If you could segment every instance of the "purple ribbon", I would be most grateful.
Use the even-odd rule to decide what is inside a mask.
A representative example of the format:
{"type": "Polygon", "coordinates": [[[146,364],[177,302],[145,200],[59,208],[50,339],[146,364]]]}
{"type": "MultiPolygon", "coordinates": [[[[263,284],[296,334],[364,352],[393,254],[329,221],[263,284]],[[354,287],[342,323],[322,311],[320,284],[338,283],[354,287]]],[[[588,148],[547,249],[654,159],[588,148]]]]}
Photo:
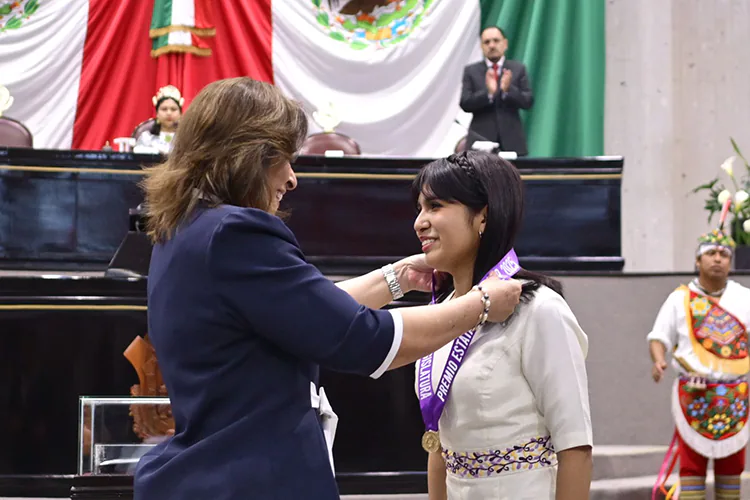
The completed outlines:
{"type": "MultiPolygon", "coordinates": [[[[445,366],[435,392],[432,383],[432,372],[434,353],[418,360],[418,391],[421,413],[427,430],[437,431],[439,419],[446,403],[451,386],[467,352],[476,330],[470,330],[454,340],[445,366]]],[[[501,279],[505,280],[509,279],[521,269],[515,252],[512,248],[480,281],[486,280],[493,273],[501,279]]],[[[433,296],[432,303],[435,303],[435,290],[433,281],[433,296]]]]}

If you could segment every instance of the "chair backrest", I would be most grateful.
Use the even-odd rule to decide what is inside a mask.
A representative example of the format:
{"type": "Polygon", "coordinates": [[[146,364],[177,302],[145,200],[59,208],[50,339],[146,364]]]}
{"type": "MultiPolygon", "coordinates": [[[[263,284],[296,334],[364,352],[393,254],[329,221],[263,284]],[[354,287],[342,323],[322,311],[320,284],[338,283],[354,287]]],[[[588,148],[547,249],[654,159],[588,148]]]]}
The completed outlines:
{"type": "Polygon", "coordinates": [[[459,140],[456,145],[454,151],[455,153],[459,153],[465,151],[467,148],[467,136],[465,136],[459,140]]]}
{"type": "Polygon", "coordinates": [[[149,131],[155,122],[155,118],[151,118],[142,122],[136,126],[133,132],[131,137],[136,139],[145,131],[149,131]]]}
{"type": "Polygon", "coordinates": [[[333,132],[334,133],[319,133],[311,135],[305,140],[300,151],[301,155],[324,155],[326,151],[333,150],[338,150],[342,151],[347,155],[360,155],[361,151],[360,146],[352,139],[345,135],[333,132]]]}
{"type": "Polygon", "coordinates": [[[7,117],[0,117],[0,146],[11,147],[18,147],[33,148],[33,137],[29,129],[20,122],[7,117]]]}

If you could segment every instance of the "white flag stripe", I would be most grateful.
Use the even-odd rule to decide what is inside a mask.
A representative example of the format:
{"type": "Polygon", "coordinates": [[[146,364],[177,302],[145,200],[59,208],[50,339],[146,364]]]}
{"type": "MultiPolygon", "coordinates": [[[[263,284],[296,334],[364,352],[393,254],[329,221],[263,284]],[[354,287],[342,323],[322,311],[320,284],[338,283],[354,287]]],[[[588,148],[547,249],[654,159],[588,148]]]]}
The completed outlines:
{"type": "Polygon", "coordinates": [[[78,99],[84,44],[86,38],[89,8],[88,0],[52,0],[41,2],[38,10],[17,29],[0,33],[0,84],[7,86],[14,98],[14,104],[4,115],[21,121],[30,129],[34,137],[34,148],[67,149],[71,147],[78,99]]]}
{"type": "Polygon", "coordinates": [[[168,45],[192,45],[192,37],[190,32],[184,31],[177,31],[169,33],[167,41],[168,45]]]}
{"type": "MultiPolygon", "coordinates": [[[[317,22],[311,0],[275,0],[272,4],[273,26],[273,62],[275,83],[288,95],[302,102],[310,113],[329,102],[333,103],[343,122],[336,130],[355,139],[366,154],[377,154],[429,156],[449,153],[456,141],[445,142],[447,136],[455,137],[454,119],[460,114],[459,99],[463,68],[477,51],[479,40],[480,6],[477,0],[441,0],[435,2],[421,24],[403,41],[386,48],[354,50],[347,43],[332,39],[317,22]]],[[[319,129],[312,123],[312,131],[319,129]]]]}
{"type": "Polygon", "coordinates": [[[195,26],[195,0],[172,0],[171,25],[195,26]]]}

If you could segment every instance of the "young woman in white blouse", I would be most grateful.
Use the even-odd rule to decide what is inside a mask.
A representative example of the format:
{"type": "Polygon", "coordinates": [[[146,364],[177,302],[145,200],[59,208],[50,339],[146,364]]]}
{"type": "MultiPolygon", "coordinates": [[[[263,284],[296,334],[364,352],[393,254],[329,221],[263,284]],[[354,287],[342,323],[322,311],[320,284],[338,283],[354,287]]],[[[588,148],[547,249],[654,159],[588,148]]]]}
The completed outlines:
{"type": "MultiPolygon", "coordinates": [[[[585,363],[588,339],[562,296],[559,281],[521,269],[512,276],[523,283],[521,304],[505,323],[485,323],[473,335],[449,344],[416,364],[416,388],[427,430],[422,444],[428,452],[429,500],[509,499],[516,500],[580,500],[589,498],[592,461],[592,434],[585,363]]],[[[429,265],[445,274],[434,295],[437,302],[452,300],[467,293],[512,250],[523,217],[523,183],[515,167],[495,155],[468,151],[427,164],[414,181],[411,193],[419,211],[414,226],[429,265]]]]}

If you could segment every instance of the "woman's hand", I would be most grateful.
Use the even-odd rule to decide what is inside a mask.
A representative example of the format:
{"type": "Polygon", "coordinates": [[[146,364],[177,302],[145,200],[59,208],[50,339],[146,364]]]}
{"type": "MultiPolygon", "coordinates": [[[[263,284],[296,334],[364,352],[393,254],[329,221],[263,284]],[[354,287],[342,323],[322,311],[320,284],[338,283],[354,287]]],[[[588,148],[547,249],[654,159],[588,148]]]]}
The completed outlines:
{"type": "MultiPolygon", "coordinates": [[[[397,308],[403,319],[403,335],[401,344],[388,369],[401,367],[433,352],[476,326],[483,312],[482,295],[475,290],[468,293],[433,306],[428,305],[397,308]]],[[[483,290],[489,295],[491,303],[488,314],[488,322],[503,322],[512,312],[520,300],[521,282],[514,280],[503,281],[498,278],[491,278],[481,283],[483,290]]]]}
{"type": "Polygon", "coordinates": [[[512,314],[519,302],[522,288],[521,282],[517,280],[501,280],[495,277],[491,277],[481,283],[482,289],[489,295],[491,304],[488,316],[488,321],[497,323],[504,321],[512,314]]]}
{"type": "Polygon", "coordinates": [[[434,269],[426,263],[425,254],[416,254],[398,261],[394,265],[394,270],[396,271],[401,288],[404,293],[415,290],[425,292],[430,292],[433,273],[434,269]]]}

